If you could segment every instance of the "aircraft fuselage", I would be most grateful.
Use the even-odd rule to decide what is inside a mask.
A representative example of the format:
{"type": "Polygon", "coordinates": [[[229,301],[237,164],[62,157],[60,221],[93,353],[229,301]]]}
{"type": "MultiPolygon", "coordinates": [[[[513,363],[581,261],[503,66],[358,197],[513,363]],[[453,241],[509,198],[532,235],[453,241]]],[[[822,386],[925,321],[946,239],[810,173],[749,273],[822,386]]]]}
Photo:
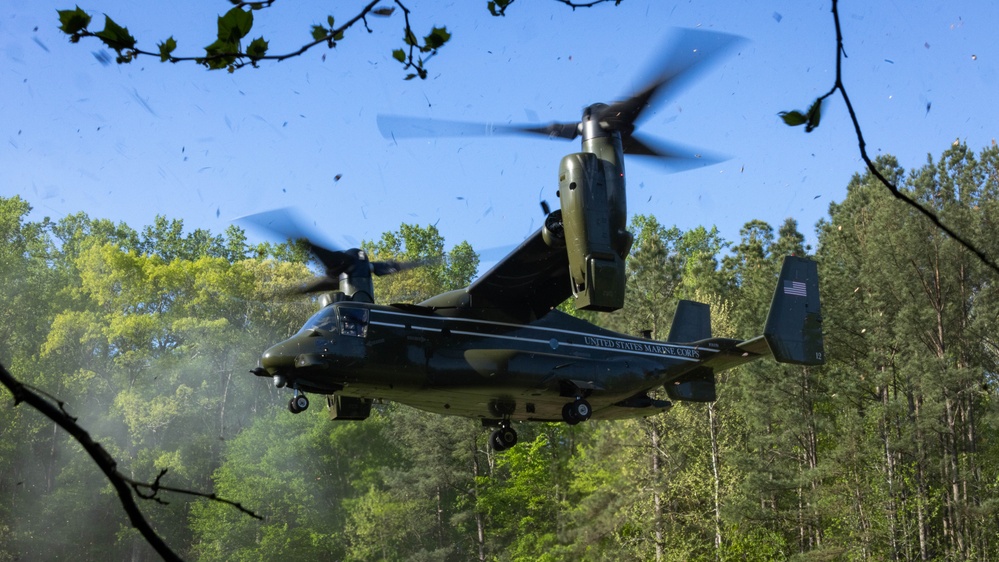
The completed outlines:
{"type": "Polygon", "coordinates": [[[426,309],[393,307],[359,302],[333,302],[311,318],[297,334],[265,351],[257,375],[280,377],[280,381],[301,391],[357,398],[390,400],[433,412],[490,420],[562,421],[564,405],[582,397],[592,406],[593,419],[611,419],[646,416],[668,410],[671,402],[649,398],[645,393],[689,373],[737,340],[713,339],[692,344],[670,343],[618,334],[555,310],[530,323],[489,320],[448,311],[449,316],[426,309]]]}

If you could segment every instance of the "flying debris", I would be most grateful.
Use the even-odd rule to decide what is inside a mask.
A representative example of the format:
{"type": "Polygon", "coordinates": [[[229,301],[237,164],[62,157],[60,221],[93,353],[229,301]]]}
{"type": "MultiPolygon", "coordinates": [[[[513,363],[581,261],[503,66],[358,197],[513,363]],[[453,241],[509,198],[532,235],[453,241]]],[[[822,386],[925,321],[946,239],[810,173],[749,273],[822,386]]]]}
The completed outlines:
{"type": "Polygon", "coordinates": [[[105,51],[93,51],[92,53],[95,58],[101,65],[106,66],[110,65],[111,61],[110,55],[105,51]]]}

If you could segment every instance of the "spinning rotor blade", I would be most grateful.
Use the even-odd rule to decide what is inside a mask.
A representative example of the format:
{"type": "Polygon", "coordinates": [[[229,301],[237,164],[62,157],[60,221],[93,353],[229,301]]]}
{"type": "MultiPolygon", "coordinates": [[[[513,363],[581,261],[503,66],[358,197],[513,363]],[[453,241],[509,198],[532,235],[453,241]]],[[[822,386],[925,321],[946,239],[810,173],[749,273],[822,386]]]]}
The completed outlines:
{"type": "Polygon", "coordinates": [[[708,69],[708,63],[718,60],[718,56],[733,48],[743,41],[741,37],[724,33],[695,29],[682,29],[676,31],[665,46],[659,50],[660,54],[647,76],[652,76],[640,90],[625,100],[614,102],[605,109],[600,119],[612,124],[619,124],[630,132],[646,108],[669,93],[675,93],[681,88],[687,85],[708,69]]]}
{"type": "MultiPolygon", "coordinates": [[[[651,76],[638,91],[626,99],[606,105],[595,104],[586,109],[604,131],[615,131],[621,134],[624,153],[648,156],[662,160],[667,167],[676,171],[715,163],[725,158],[718,156],[704,157],[704,152],[676,145],[660,144],[658,148],[646,140],[635,138],[633,132],[647,108],[656,101],[686,85],[708,68],[707,64],[743,41],[742,37],[718,32],[696,29],[676,31],[647,76],[651,76]]],[[[378,115],[377,120],[379,130],[385,138],[403,138],[449,136],[484,136],[518,134],[531,134],[570,140],[575,139],[583,129],[582,123],[574,122],[543,125],[474,123],[385,115],[378,115]]]]}
{"type": "Polygon", "coordinates": [[[312,241],[319,237],[310,233],[304,226],[304,221],[290,208],[285,207],[242,217],[236,220],[250,224],[286,240],[301,240],[305,242],[310,252],[324,267],[328,276],[334,277],[347,270],[356,260],[346,252],[321,246],[312,241]]]}
{"type": "Polygon", "coordinates": [[[376,119],[379,130],[384,138],[416,138],[507,135],[514,134],[538,134],[556,138],[574,139],[578,134],[578,123],[555,123],[546,126],[464,122],[390,115],[378,115],[376,119]]]}
{"type": "Polygon", "coordinates": [[[319,276],[297,287],[289,292],[296,294],[307,294],[319,292],[336,291],[339,287],[339,280],[326,276],[319,276]]]}
{"type": "Polygon", "coordinates": [[[248,223],[287,240],[302,240],[307,246],[310,253],[321,263],[325,270],[325,275],[317,277],[293,291],[299,293],[321,292],[335,290],[339,287],[340,274],[351,273],[354,267],[361,263],[370,268],[370,272],[379,276],[402,272],[426,264],[425,261],[402,262],[394,260],[369,262],[361,250],[353,249],[344,251],[325,247],[314,242],[316,236],[310,234],[303,225],[304,221],[291,208],[282,208],[243,217],[236,220],[248,223]]]}
{"type": "Polygon", "coordinates": [[[669,143],[662,141],[653,141],[637,135],[633,135],[623,140],[623,148],[625,153],[640,156],[646,156],[654,158],[671,172],[678,172],[711,165],[724,161],[727,157],[716,153],[704,151],[676,143],[669,143]]]}
{"type": "Polygon", "coordinates": [[[407,262],[392,260],[376,262],[371,262],[372,268],[373,275],[381,276],[399,273],[427,265],[431,264],[431,260],[424,259],[407,262]]]}

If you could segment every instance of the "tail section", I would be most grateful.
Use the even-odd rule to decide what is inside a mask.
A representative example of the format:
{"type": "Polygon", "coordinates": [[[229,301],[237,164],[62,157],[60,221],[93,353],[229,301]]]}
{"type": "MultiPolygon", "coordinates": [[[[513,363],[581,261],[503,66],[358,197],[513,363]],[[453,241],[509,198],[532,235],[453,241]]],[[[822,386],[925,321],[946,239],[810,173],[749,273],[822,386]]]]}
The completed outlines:
{"type": "Polygon", "coordinates": [[[817,265],[814,261],[794,256],[787,256],[784,261],[767,318],[764,331],[764,337],[775,359],[780,362],[804,365],[824,365],[824,353],[818,285],[817,265]]]}
{"type": "Polygon", "coordinates": [[[710,306],[706,304],[687,300],[679,300],[666,342],[693,342],[711,338],[710,306]]]}
{"type": "MultiPolygon", "coordinates": [[[[688,300],[679,300],[667,341],[674,343],[688,343],[709,340],[711,336],[710,306],[706,304],[688,300]]],[[[664,386],[671,400],[679,400],[697,402],[712,402],[716,400],[716,386],[713,369],[706,367],[699,367],[664,386]]]]}
{"type": "Polygon", "coordinates": [[[784,261],[766,321],[763,335],[745,341],[727,338],[711,338],[709,305],[688,301],[681,301],[678,306],[668,340],[676,343],[687,342],[713,351],[704,362],[664,386],[671,399],[699,402],[715,401],[715,373],[770,355],[779,362],[803,365],[820,365],[824,363],[824,353],[818,285],[817,267],[814,261],[789,255],[784,261]]]}

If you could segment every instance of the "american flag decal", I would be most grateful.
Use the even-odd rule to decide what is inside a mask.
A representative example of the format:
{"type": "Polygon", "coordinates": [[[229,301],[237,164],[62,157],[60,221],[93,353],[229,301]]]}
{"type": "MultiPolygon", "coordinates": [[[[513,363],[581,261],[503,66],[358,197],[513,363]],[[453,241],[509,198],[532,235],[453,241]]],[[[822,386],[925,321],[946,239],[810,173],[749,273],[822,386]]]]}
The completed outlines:
{"type": "Polygon", "coordinates": [[[804,282],[796,281],[791,281],[785,280],[783,283],[783,290],[784,294],[805,297],[807,296],[806,285],[804,282]]]}

